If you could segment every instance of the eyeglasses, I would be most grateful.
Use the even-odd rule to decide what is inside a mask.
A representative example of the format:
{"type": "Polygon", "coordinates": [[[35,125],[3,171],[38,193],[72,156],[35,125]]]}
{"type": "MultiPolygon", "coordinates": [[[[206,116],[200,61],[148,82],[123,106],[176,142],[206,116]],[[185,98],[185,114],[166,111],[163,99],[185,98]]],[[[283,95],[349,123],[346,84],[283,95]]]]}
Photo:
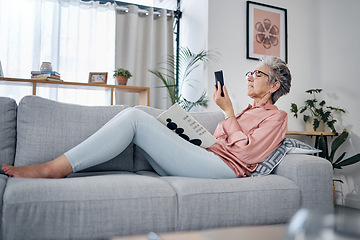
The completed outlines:
{"type": "Polygon", "coordinates": [[[262,77],[262,75],[268,76],[269,78],[269,75],[259,70],[255,70],[252,72],[250,71],[246,73],[246,76],[247,78],[251,76],[255,79],[259,77],[262,77]]]}

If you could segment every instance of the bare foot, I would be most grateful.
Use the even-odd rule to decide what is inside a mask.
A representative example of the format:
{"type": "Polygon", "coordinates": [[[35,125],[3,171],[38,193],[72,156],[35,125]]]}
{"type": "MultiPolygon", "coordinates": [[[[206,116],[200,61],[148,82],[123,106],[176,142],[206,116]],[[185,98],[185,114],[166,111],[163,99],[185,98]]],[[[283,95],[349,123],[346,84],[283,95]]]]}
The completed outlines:
{"type": "Polygon", "coordinates": [[[13,177],[28,178],[62,178],[68,175],[73,172],[72,168],[66,157],[63,155],[53,160],[46,163],[35,165],[23,166],[17,167],[4,164],[2,166],[2,170],[8,175],[13,177]]]}
{"type": "Polygon", "coordinates": [[[17,167],[7,165],[3,164],[2,168],[4,172],[8,175],[13,177],[32,178],[46,178],[48,177],[48,173],[47,175],[44,170],[46,170],[40,165],[33,165],[17,167]]]}

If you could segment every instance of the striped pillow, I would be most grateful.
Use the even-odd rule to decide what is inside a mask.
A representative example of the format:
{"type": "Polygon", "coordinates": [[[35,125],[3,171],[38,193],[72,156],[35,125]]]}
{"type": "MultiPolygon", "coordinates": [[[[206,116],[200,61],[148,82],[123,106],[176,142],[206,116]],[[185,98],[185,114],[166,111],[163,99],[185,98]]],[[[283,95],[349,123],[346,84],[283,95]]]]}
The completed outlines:
{"type": "Polygon", "coordinates": [[[261,175],[264,176],[270,174],[281,161],[285,156],[287,154],[312,154],[317,153],[322,151],[320,150],[319,150],[307,144],[295,139],[285,138],[279,147],[266,158],[264,162],[258,163],[258,165],[255,171],[251,174],[248,176],[257,176],[261,175]]]}

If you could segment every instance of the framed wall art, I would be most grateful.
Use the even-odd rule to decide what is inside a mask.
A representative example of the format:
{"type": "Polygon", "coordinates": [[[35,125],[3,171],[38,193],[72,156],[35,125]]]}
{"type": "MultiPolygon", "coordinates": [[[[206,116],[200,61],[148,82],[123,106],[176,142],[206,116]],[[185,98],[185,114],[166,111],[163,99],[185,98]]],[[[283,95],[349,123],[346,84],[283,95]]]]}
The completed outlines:
{"type": "Polygon", "coordinates": [[[90,72],[89,75],[89,83],[104,84],[108,83],[107,82],[107,77],[108,73],[106,72],[90,72]]]}
{"type": "Polygon", "coordinates": [[[255,59],[257,60],[264,56],[273,56],[280,57],[283,61],[288,62],[287,45],[287,10],[283,8],[268,5],[251,1],[247,1],[247,59],[255,59]]]}

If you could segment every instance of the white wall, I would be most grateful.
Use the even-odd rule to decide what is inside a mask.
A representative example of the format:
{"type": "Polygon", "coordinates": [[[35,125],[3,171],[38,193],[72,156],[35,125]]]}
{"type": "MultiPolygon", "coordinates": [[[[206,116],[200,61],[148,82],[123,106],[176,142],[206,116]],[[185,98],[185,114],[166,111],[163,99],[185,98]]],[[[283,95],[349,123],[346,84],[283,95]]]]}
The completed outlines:
{"type": "MultiPolygon", "coordinates": [[[[360,64],[358,59],[360,55],[360,33],[357,29],[357,14],[360,7],[360,1],[354,0],[341,1],[337,0],[304,0],[300,1],[278,0],[261,0],[262,3],[286,8],[288,12],[288,64],[293,76],[291,93],[283,97],[276,103],[278,107],[288,112],[289,116],[289,130],[304,130],[303,120],[293,118],[289,111],[291,102],[301,104],[307,97],[304,91],[311,88],[322,88],[324,92],[323,96],[329,104],[347,109],[347,113],[340,118],[337,127],[338,131],[347,128],[350,132],[350,138],[338,152],[346,151],[348,157],[360,152],[360,128],[358,124],[360,117],[360,97],[357,93],[360,79],[360,64]]],[[[210,63],[207,71],[208,79],[204,74],[204,82],[207,81],[209,97],[213,92],[213,71],[220,69],[224,69],[225,81],[233,101],[235,110],[239,111],[252,102],[246,95],[246,81],[244,75],[246,71],[253,69],[257,62],[253,60],[246,60],[246,0],[202,0],[198,1],[184,0],[184,15],[189,14],[188,19],[195,18],[197,22],[186,21],[182,23],[187,32],[182,32],[186,44],[193,46],[206,46],[210,49],[218,50],[221,54],[221,61],[210,63]],[[206,39],[202,39],[204,32],[208,34],[206,39]]],[[[336,203],[360,208],[360,163],[354,165],[335,172],[335,177],[344,180],[344,184],[336,184],[337,192],[336,203]]],[[[301,140],[312,144],[314,140],[304,136],[301,140]]],[[[217,106],[212,103],[207,110],[218,110],[217,106]]]]}
{"type": "MultiPolygon", "coordinates": [[[[180,28],[180,45],[189,48],[192,52],[197,53],[203,50],[208,49],[208,39],[207,41],[208,33],[208,28],[206,19],[208,18],[208,0],[182,0],[182,9],[183,15],[181,21],[180,28]]],[[[198,100],[202,94],[203,90],[206,89],[207,80],[207,65],[203,64],[198,68],[193,71],[189,76],[189,78],[198,80],[192,82],[191,86],[189,85],[184,85],[182,92],[185,98],[189,100],[194,101],[198,100]]]]}
{"type": "MultiPolygon", "coordinates": [[[[344,107],[349,112],[343,116],[341,123],[341,127],[347,128],[350,133],[350,138],[344,147],[340,152],[346,151],[348,157],[360,152],[360,127],[359,123],[360,115],[360,99],[359,88],[360,74],[353,73],[359,70],[360,64],[359,58],[360,54],[360,47],[359,43],[360,35],[360,31],[354,31],[354,27],[358,25],[358,19],[360,7],[360,1],[354,0],[339,1],[333,0],[322,0],[320,4],[322,10],[319,15],[319,23],[321,27],[318,44],[320,58],[319,65],[320,71],[319,78],[321,81],[321,85],[327,92],[326,96],[331,104],[344,107]]],[[[344,184],[336,184],[339,190],[337,195],[339,204],[343,204],[360,208],[360,162],[357,165],[346,167],[342,170],[337,170],[336,175],[344,180],[344,184]]]]}

